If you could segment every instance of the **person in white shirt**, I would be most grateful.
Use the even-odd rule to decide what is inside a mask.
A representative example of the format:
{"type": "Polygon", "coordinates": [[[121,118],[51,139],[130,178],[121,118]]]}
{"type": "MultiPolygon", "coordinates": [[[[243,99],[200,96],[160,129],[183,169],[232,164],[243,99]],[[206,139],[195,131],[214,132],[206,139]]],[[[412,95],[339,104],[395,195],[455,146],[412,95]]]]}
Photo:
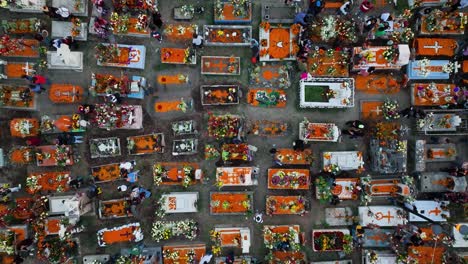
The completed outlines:
{"type": "Polygon", "coordinates": [[[202,36],[195,33],[194,32],[192,43],[195,48],[199,48],[203,46],[203,38],[202,36]]]}
{"type": "Polygon", "coordinates": [[[392,19],[391,14],[389,13],[382,13],[380,17],[380,20],[384,22],[391,21],[392,19]]]}
{"type": "Polygon", "coordinates": [[[211,260],[213,256],[214,255],[210,252],[207,252],[206,255],[203,256],[200,261],[200,264],[208,264],[211,260]]]}
{"type": "Polygon", "coordinates": [[[349,12],[351,5],[351,3],[352,2],[348,1],[346,2],[340,7],[340,11],[343,15],[347,15],[349,12]]]}
{"type": "Polygon", "coordinates": [[[123,185],[118,186],[117,189],[119,192],[126,192],[128,188],[127,186],[123,184],[123,185]]]}

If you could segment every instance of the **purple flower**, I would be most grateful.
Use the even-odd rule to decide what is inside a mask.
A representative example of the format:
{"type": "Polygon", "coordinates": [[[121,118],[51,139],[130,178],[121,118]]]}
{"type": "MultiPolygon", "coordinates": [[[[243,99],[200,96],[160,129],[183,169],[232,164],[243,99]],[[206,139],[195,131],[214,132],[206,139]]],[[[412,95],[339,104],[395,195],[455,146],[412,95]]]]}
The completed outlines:
{"type": "Polygon", "coordinates": [[[271,182],[273,185],[278,185],[278,184],[281,180],[279,176],[276,175],[272,177],[271,182]]]}

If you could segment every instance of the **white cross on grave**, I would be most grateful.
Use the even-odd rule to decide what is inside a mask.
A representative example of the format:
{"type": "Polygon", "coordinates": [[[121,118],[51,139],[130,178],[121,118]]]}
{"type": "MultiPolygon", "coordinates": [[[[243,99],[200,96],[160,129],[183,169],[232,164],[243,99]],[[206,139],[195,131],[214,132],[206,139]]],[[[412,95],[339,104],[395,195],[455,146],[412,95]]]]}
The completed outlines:
{"type": "Polygon", "coordinates": [[[424,48],[430,48],[434,49],[436,54],[437,54],[439,49],[443,48],[443,46],[439,46],[439,44],[436,40],[434,43],[434,45],[430,46],[431,45],[427,46],[424,46],[424,48]]]}
{"type": "Polygon", "coordinates": [[[374,110],[370,110],[370,112],[373,112],[377,114],[377,116],[378,114],[379,116],[382,111],[378,105],[374,110]]]}
{"type": "Polygon", "coordinates": [[[34,73],[35,71],[34,69],[30,69],[29,64],[27,61],[25,67],[21,68],[25,71],[25,74],[29,76],[31,74],[29,73],[34,73]]]}

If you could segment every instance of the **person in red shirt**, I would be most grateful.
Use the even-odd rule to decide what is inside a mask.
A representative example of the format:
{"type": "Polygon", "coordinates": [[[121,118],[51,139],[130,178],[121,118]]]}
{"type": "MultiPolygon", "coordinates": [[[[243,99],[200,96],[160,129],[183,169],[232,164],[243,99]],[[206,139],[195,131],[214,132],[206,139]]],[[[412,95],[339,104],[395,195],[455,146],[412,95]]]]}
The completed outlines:
{"type": "Polygon", "coordinates": [[[29,146],[39,146],[41,142],[41,141],[40,137],[32,137],[26,140],[26,144],[29,146]]]}
{"type": "Polygon", "coordinates": [[[34,84],[38,84],[43,85],[47,83],[48,83],[48,81],[44,76],[40,75],[34,75],[31,80],[34,84]]]}

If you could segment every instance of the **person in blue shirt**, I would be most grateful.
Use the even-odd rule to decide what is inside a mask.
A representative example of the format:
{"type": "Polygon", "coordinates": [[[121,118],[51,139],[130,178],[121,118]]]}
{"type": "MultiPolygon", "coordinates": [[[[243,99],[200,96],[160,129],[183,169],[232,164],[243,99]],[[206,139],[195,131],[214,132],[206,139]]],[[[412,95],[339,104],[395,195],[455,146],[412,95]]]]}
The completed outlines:
{"type": "Polygon", "coordinates": [[[297,14],[296,15],[294,19],[294,23],[297,24],[299,24],[303,26],[306,26],[307,24],[305,20],[306,14],[307,13],[301,12],[297,14]]]}

